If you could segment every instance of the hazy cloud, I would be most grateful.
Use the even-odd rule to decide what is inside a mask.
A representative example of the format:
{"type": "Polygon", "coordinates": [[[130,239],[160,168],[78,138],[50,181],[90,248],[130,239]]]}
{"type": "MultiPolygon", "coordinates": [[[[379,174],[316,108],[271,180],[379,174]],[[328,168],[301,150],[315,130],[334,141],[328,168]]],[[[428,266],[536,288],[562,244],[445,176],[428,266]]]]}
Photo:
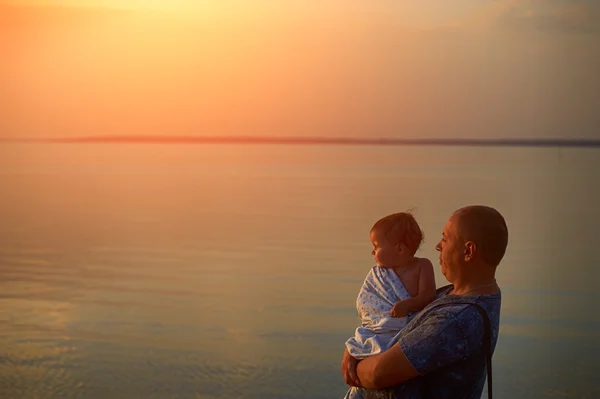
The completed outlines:
{"type": "Polygon", "coordinates": [[[600,4],[597,0],[591,1],[539,0],[504,0],[495,2],[491,7],[495,12],[495,21],[497,26],[517,30],[531,30],[566,33],[600,33],[600,4]]]}

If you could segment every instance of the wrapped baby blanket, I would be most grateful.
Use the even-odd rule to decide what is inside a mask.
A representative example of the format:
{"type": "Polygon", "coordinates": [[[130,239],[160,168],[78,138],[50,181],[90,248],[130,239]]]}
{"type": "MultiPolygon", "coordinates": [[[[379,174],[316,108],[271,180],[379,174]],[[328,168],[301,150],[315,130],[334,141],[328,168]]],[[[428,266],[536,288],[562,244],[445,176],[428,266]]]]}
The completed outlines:
{"type": "MultiPolygon", "coordinates": [[[[387,350],[397,342],[400,331],[405,327],[408,321],[407,317],[395,318],[390,316],[390,312],[397,301],[410,298],[410,296],[393,269],[375,266],[369,272],[360,290],[357,300],[357,308],[361,321],[361,326],[356,329],[355,336],[346,341],[346,346],[350,354],[358,360],[387,350]]],[[[367,390],[363,388],[350,387],[344,399],[384,399],[391,398],[392,394],[386,390],[367,390]]]]}
{"type": "Polygon", "coordinates": [[[361,321],[361,326],[356,329],[355,336],[346,341],[346,347],[352,356],[359,359],[385,351],[397,342],[398,333],[407,325],[407,317],[395,318],[390,316],[390,312],[396,302],[410,297],[396,273],[390,268],[375,266],[369,272],[360,290],[357,300],[357,308],[361,321]]]}

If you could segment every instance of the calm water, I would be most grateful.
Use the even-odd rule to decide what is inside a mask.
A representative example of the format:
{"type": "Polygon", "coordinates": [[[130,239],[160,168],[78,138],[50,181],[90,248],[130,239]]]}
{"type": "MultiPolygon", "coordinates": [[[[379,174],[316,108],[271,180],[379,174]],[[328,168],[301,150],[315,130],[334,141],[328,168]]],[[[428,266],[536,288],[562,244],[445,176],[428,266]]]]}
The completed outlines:
{"type": "MultiPolygon", "coordinates": [[[[598,231],[600,224],[600,151],[579,149],[289,146],[78,145],[4,144],[0,148],[0,398],[342,398],[346,388],[338,368],[344,343],[359,323],[353,304],[362,281],[372,263],[368,233],[375,220],[387,214],[416,207],[416,216],[427,236],[420,254],[438,262],[434,248],[449,213],[463,205],[481,203],[497,207],[506,217],[510,231],[509,250],[497,277],[503,291],[502,330],[494,358],[495,392],[498,398],[599,398],[600,316],[596,291],[600,285],[598,231]]],[[[446,284],[438,268],[437,284],[446,284]]]]}

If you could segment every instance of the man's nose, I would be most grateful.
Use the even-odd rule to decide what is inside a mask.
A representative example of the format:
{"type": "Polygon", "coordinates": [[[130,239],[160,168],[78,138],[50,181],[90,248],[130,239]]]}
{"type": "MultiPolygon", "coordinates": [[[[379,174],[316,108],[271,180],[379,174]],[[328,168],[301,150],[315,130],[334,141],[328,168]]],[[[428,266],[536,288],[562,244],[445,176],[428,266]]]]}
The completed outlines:
{"type": "Polygon", "coordinates": [[[435,247],[435,248],[437,251],[441,251],[441,247],[440,242],[438,242],[435,247]]]}

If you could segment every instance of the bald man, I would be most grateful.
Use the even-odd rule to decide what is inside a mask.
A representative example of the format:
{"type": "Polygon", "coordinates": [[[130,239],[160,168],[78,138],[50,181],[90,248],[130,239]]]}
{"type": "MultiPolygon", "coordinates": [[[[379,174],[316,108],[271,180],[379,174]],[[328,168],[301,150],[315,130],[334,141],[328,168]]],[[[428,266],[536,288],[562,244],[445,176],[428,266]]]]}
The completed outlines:
{"type": "Polygon", "coordinates": [[[435,248],[440,254],[441,272],[451,284],[437,290],[437,299],[430,304],[401,331],[399,342],[387,351],[359,361],[345,351],[342,360],[342,373],[347,385],[360,387],[365,399],[386,393],[383,397],[402,399],[433,398],[480,398],[486,379],[486,362],[493,352],[498,338],[501,301],[501,292],[495,278],[495,272],[505,253],[508,242],[508,229],[503,216],[496,210],[487,206],[475,205],[462,208],[454,212],[448,220],[443,230],[441,239],[435,248]],[[486,330],[486,318],[490,324],[486,330]]]}

